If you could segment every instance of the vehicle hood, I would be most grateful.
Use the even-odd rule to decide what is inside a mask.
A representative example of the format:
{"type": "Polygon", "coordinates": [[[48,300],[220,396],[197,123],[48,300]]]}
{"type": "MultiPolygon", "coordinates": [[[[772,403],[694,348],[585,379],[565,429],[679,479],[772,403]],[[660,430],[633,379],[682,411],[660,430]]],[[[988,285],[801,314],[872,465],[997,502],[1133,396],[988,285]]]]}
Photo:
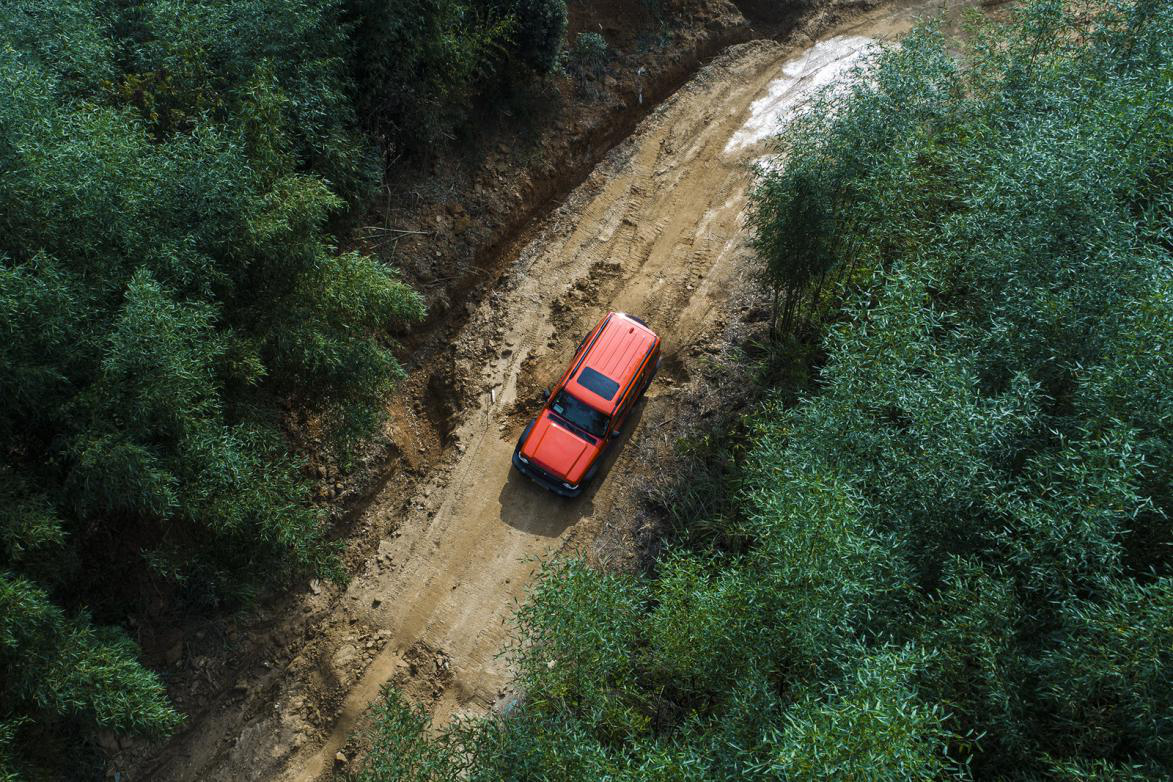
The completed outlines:
{"type": "Polygon", "coordinates": [[[548,411],[542,411],[521,450],[522,455],[539,467],[554,476],[571,484],[579,483],[599,449],[565,426],[555,421],[548,411]]]}

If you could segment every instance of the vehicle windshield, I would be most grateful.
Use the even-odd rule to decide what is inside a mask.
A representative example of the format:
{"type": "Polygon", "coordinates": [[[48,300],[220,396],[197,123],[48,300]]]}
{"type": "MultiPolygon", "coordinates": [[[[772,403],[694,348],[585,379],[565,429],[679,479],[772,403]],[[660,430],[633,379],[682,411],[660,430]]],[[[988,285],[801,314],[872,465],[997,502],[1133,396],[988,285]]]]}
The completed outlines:
{"type": "Polygon", "coordinates": [[[550,405],[551,410],[574,425],[597,437],[603,437],[607,431],[608,416],[593,409],[564,390],[561,390],[556,396],[550,405]]]}

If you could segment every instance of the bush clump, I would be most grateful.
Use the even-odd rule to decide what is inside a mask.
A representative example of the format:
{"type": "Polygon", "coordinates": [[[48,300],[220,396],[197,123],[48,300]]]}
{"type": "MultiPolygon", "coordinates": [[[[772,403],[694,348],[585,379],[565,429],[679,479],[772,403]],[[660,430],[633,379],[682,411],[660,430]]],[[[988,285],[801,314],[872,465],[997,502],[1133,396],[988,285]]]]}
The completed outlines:
{"type": "Polygon", "coordinates": [[[309,480],[288,442],[289,411],[321,424],[342,452],[380,421],[386,394],[403,372],[387,334],[422,316],[422,301],[383,261],[337,248],[327,226],[348,204],[364,198],[374,182],[369,143],[357,132],[346,67],[349,44],[336,2],[279,0],[106,2],[19,0],[0,7],[0,295],[0,702],[0,774],[72,779],[94,729],[159,736],[178,724],[157,677],[139,665],[134,644],[113,626],[146,613],[150,595],[166,596],[170,605],[199,610],[245,599],[267,578],[341,574],[323,516],[309,501],[309,480]]]}
{"type": "Polygon", "coordinates": [[[541,73],[551,73],[557,65],[565,36],[568,18],[565,0],[513,0],[513,7],[518,23],[517,50],[521,59],[532,68],[541,73]]]}
{"type": "Polygon", "coordinates": [[[581,76],[589,75],[597,76],[602,72],[606,65],[608,57],[608,46],[606,40],[599,33],[585,32],[578,35],[569,53],[569,70],[581,76]]]}
{"type": "Polygon", "coordinates": [[[452,138],[472,110],[477,96],[505,93],[518,63],[531,73],[548,74],[554,70],[562,51],[567,19],[565,0],[494,0],[485,4],[460,0],[355,0],[347,6],[353,41],[352,67],[360,117],[389,150],[422,153],[438,142],[452,138]]]}

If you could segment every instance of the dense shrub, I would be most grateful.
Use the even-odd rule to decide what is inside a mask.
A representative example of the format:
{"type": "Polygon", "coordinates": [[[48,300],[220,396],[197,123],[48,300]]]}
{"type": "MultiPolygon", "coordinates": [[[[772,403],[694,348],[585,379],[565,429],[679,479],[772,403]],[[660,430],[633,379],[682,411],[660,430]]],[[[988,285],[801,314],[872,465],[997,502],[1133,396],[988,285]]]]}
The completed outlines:
{"type": "Polygon", "coordinates": [[[420,299],[377,259],[336,250],[326,223],[373,184],[369,143],[356,133],[345,60],[350,46],[331,0],[209,2],[72,0],[66,4],[21,0],[0,9],[0,257],[0,544],[0,774],[77,754],[93,727],[157,736],[177,724],[157,678],[137,665],[134,644],[109,625],[140,609],[145,595],[168,593],[188,607],[212,606],[247,595],[264,577],[338,573],[322,516],[309,503],[307,479],[286,441],[285,409],[318,420],[342,450],[379,421],[387,390],[402,373],[386,334],[423,314],[420,299]]]}
{"type": "Polygon", "coordinates": [[[478,96],[501,94],[501,82],[510,80],[515,62],[544,75],[553,71],[561,53],[567,18],[565,0],[494,0],[485,3],[466,0],[350,0],[346,10],[353,33],[352,67],[360,116],[391,152],[422,153],[455,133],[467,118],[478,96]]]}
{"type": "Polygon", "coordinates": [[[357,105],[365,123],[383,137],[385,144],[415,152],[448,136],[469,110],[477,88],[495,73],[515,33],[516,23],[508,8],[455,0],[354,0],[349,6],[354,32],[353,70],[355,78],[357,105]]]}
{"type": "Polygon", "coordinates": [[[517,48],[523,61],[538,72],[547,73],[553,71],[559,59],[567,26],[567,10],[565,0],[512,0],[514,13],[518,23],[517,48]]]}
{"type": "Polygon", "coordinates": [[[1168,102],[1173,56],[1173,5],[1124,4],[1073,15],[1048,2],[1026,7],[1007,28],[978,30],[956,64],[940,34],[925,28],[878,56],[871,75],[846,92],[828,93],[783,137],[784,169],[768,175],[755,196],[754,239],[791,322],[815,323],[837,301],[844,307],[827,333],[818,393],[797,404],[771,401],[754,417],[741,473],[728,485],[738,507],[735,550],[705,544],[722,536],[688,537],[661,559],[652,577],[615,576],[569,561],[551,569],[520,616],[518,675],[525,698],[506,718],[456,726],[442,735],[476,779],[1167,779],[1173,774],[1169,534],[1173,366],[1169,228],[1173,221],[1173,106],[1168,102]]]}
{"type": "Polygon", "coordinates": [[[591,75],[597,77],[605,68],[608,57],[608,48],[606,40],[599,33],[589,32],[583,32],[576,37],[574,45],[568,53],[567,69],[581,78],[591,75]]]}

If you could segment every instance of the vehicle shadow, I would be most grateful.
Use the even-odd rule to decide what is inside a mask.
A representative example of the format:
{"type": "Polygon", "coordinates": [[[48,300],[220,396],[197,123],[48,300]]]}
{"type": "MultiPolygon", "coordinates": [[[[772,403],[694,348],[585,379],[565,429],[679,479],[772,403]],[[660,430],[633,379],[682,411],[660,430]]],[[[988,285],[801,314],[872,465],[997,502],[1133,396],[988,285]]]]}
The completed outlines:
{"type": "Polygon", "coordinates": [[[567,498],[554,494],[517,472],[510,463],[505,464],[507,471],[499,497],[501,520],[508,525],[528,534],[554,538],[561,536],[569,526],[593,513],[595,495],[605,483],[630,438],[637,435],[647,402],[646,397],[632,410],[624,424],[620,437],[607,449],[597,474],[578,498],[567,498]]]}

